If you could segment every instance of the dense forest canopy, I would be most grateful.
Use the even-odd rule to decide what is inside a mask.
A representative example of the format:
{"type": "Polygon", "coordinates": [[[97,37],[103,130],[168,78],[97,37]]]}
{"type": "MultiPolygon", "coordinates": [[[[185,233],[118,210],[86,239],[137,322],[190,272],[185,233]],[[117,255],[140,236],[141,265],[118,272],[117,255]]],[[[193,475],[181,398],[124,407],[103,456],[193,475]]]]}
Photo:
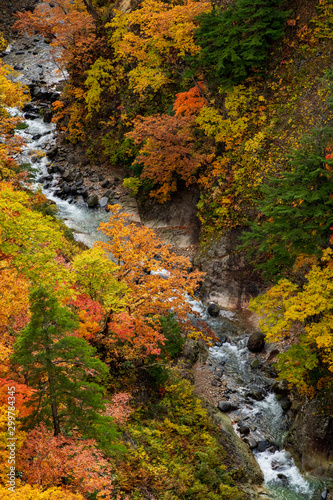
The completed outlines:
{"type": "MultiPolygon", "coordinates": [[[[329,1],[239,0],[215,3],[186,0],[141,0],[114,4],[101,0],[55,0],[40,2],[33,11],[17,13],[16,30],[46,35],[54,47],[60,47],[58,63],[69,73],[61,97],[53,103],[54,121],[70,142],[83,145],[88,155],[110,169],[116,165],[125,172],[124,186],[140,201],[149,197],[157,204],[164,204],[191,187],[199,191],[198,213],[201,244],[209,246],[218,236],[238,227],[242,231],[238,252],[247,252],[252,265],[267,279],[267,291],[253,300],[250,307],[261,316],[261,330],[275,343],[290,338],[293,345],[278,358],[279,379],[286,379],[303,397],[323,396],[329,409],[333,378],[333,267],[332,94],[333,4],[329,1]]],[[[26,87],[13,80],[14,69],[0,62],[0,332],[1,459],[8,465],[6,387],[16,396],[17,491],[22,499],[144,499],[246,499],[237,484],[242,474],[228,458],[206,413],[176,366],[186,338],[202,338],[209,345],[213,336],[193,326],[188,316],[192,310],[184,295],[193,296],[205,276],[164,242],[150,229],[133,223],[118,205],[110,207],[110,220],[100,226],[108,241],[83,250],[52,211],[46,198],[29,185],[29,175],[15,159],[24,144],[14,132],[23,120],[8,113],[8,106],[22,108],[30,98],[26,87]]],[[[8,466],[1,473],[0,494],[6,499],[8,466]]],[[[7,42],[0,32],[0,48],[4,50],[7,42]]]]}

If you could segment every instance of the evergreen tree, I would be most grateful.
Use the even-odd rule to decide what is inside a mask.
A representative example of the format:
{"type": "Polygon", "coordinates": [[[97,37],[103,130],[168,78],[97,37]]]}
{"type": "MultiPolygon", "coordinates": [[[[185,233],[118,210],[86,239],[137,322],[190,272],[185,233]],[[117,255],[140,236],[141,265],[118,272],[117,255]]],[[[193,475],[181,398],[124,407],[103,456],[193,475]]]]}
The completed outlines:
{"type": "Polygon", "coordinates": [[[333,222],[333,176],[332,169],[333,161],[324,149],[328,141],[333,139],[333,128],[327,128],[320,130],[313,130],[309,135],[304,137],[300,148],[294,152],[290,159],[292,170],[284,173],[283,178],[270,178],[268,184],[262,186],[264,197],[258,206],[265,219],[263,223],[257,222],[250,224],[251,232],[243,234],[242,239],[244,243],[241,248],[248,248],[249,254],[256,253],[258,257],[265,253],[265,262],[256,266],[265,271],[268,277],[279,276],[286,270],[290,269],[297,256],[301,254],[320,254],[323,246],[327,245],[333,222]]]}
{"type": "Polygon", "coordinates": [[[84,437],[95,438],[105,447],[116,435],[111,418],[100,414],[105,408],[103,398],[104,389],[101,384],[108,374],[108,369],[106,365],[96,358],[95,349],[84,339],[71,335],[76,325],[75,318],[69,309],[60,305],[56,297],[41,286],[30,294],[32,317],[27,327],[23,329],[14,347],[14,353],[12,360],[21,366],[25,375],[27,384],[34,388],[35,392],[28,404],[32,409],[32,414],[26,418],[26,427],[32,427],[41,422],[53,427],[55,436],[72,431],[79,431],[84,437]]]}
{"type": "Polygon", "coordinates": [[[285,19],[289,12],[280,10],[284,0],[236,0],[235,4],[230,5],[226,11],[215,7],[210,13],[205,13],[198,17],[201,26],[195,31],[195,40],[202,50],[196,58],[200,65],[211,67],[213,74],[221,79],[223,84],[236,84],[247,78],[251,69],[262,69],[267,58],[267,53],[271,43],[283,35],[285,19]]]}

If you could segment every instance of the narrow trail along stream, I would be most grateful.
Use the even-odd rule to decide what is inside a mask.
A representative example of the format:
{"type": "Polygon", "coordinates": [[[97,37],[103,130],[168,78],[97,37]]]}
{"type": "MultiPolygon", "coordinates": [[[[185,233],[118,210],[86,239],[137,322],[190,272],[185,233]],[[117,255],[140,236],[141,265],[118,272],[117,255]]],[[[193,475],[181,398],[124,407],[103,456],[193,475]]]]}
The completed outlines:
{"type": "MultiPolygon", "coordinates": [[[[283,438],[290,423],[288,412],[283,409],[272,389],[275,379],[264,373],[258,368],[251,366],[247,344],[249,334],[240,327],[240,320],[236,313],[221,311],[215,319],[208,315],[205,306],[199,302],[193,302],[193,309],[201,313],[202,318],[222,341],[210,349],[210,356],[206,364],[219,385],[223,381],[225,388],[225,401],[230,410],[229,414],[236,433],[247,442],[263,472],[266,486],[270,493],[270,497],[280,500],[319,499],[324,485],[302,476],[296,466],[290,454],[282,448],[283,438]]],[[[44,195],[57,204],[59,217],[63,219],[68,226],[74,230],[75,238],[90,247],[103,236],[96,230],[100,223],[109,219],[105,209],[88,209],[85,196],[80,195],[80,180],[78,176],[78,187],[74,197],[68,196],[67,200],[59,198],[56,193],[61,179],[60,173],[52,170],[51,160],[46,155],[55,147],[57,133],[54,125],[45,116],[45,111],[59,95],[57,90],[59,82],[67,76],[60,73],[50,51],[50,47],[42,37],[23,37],[8,48],[3,60],[19,71],[19,79],[31,88],[32,102],[24,110],[23,114],[27,128],[16,132],[25,138],[27,145],[19,160],[23,163],[29,163],[35,173],[36,183],[42,183],[44,195]]],[[[12,109],[11,114],[17,114],[18,110],[12,109]]],[[[257,498],[269,498],[261,496],[257,498]]]]}

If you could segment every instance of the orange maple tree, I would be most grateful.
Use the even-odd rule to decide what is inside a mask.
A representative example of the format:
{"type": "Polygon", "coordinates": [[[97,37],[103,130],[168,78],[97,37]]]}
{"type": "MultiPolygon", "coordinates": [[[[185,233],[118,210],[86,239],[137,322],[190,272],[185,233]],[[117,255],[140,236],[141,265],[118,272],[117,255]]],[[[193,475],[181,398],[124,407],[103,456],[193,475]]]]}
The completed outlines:
{"type": "Polygon", "coordinates": [[[130,214],[122,213],[119,205],[109,207],[112,214],[109,221],[100,225],[100,230],[106,234],[110,241],[98,244],[115,259],[119,267],[116,272],[118,279],[127,285],[129,291],[126,297],[126,312],[111,311],[109,318],[108,331],[103,341],[107,346],[108,352],[112,351],[112,355],[121,356],[133,360],[141,360],[152,354],[159,355],[159,345],[164,341],[159,320],[160,316],[167,316],[171,310],[177,315],[177,319],[181,323],[184,333],[191,331],[192,326],[188,316],[192,311],[190,304],[186,301],[186,294],[192,295],[205,275],[198,271],[187,273],[191,263],[187,258],[176,255],[172,250],[170,245],[166,245],[155,233],[152,229],[129,222],[130,214]]]}
{"type": "Polygon", "coordinates": [[[182,115],[186,116],[189,115],[193,115],[198,113],[202,107],[208,104],[208,102],[204,95],[205,87],[204,82],[196,82],[196,85],[188,90],[189,91],[176,94],[176,98],[173,107],[176,116],[182,115]]]}
{"type": "Polygon", "coordinates": [[[140,144],[141,148],[135,162],[143,165],[143,170],[141,174],[141,179],[150,179],[159,187],[151,191],[150,195],[158,199],[162,203],[170,199],[170,195],[177,190],[177,181],[181,180],[188,186],[196,181],[199,170],[211,161],[214,155],[210,149],[206,152],[202,147],[199,152],[194,131],[195,121],[195,116],[178,116],[156,115],[149,117],[141,117],[136,119],[133,130],[126,135],[133,139],[135,144],[140,144]]]}
{"type": "Polygon", "coordinates": [[[29,433],[25,442],[19,453],[19,467],[23,474],[23,479],[30,484],[40,486],[45,489],[54,486],[61,486],[70,491],[86,495],[98,492],[97,498],[109,498],[113,488],[113,479],[110,466],[100,450],[96,447],[96,443],[92,440],[79,440],[59,435],[55,437],[52,432],[46,429],[44,425],[40,425],[29,433]]]}

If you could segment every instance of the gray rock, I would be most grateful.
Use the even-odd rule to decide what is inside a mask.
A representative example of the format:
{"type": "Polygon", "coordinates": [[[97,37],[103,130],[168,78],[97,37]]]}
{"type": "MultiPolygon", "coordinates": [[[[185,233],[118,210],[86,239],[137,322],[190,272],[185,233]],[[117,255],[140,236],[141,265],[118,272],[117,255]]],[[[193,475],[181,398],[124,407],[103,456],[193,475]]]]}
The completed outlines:
{"type": "Polygon", "coordinates": [[[106,179],[102,182],[101,187],[104,188],[109,188],[111,186],[111,182],[107,179],[106,179]]]}
{"type": "Polygon", "coordinates": [[[241,434],[249,434],[250,430],[249,426],[243,422],[239,422],[237,426],[238,430],[241,434]]]}
{"type": "Polygon", "coordinates": [[[58,152],[58,148],[59,147],[55,146],[53,147],[47,152],[46,156],[50,159],[52,160],[53,159],[57,156],[58,152]]]}
{"type": "Polygon", "coordinates": [[[53,112],[51,110],[47,110],[44,112],[43,121],[45,123],[51,123],[53,115],[53,112]]]}
{"type": "Polygon", "coordinates": [[[257,401],[261,401],[266,398],[265,397],[264,391],[263,391],[260,389],[252,389],[249,394],[249,396],[250,396],[257,401]]]}
{"type": "Polygon", "coordinates": [[[213,303],[210,303],[207,309],[208,314],[213,317],[217,317],[219,313],[220,309],[217,304],[213,303]]]}
{"type": "Polygon", "coordinates": [[[287,464],[283,457],[274,457],[271,462],[271,466],[273,470],[283,470],[286,466],[287,464]]]}
{"type": "Polygon", "coordinates": [[[231,403],[228,401],[219,401],[218,405],[218,409],[222,412],[225,413],[231,411],[232,407],[231,408],[231,403]]]}
{"type": "Polygon", "coordinates": [[[272,389],[276,394],[280,394],[286,396],[290,393],[288,383],[286,380],[280,380],[282,381],[277,381],[273,384],[272,389]]]}
{"type": "Polygon", "coordinates": [[[211,385],[216,387],[220,387],[222,384],[220,380],[216,379],[212,379],[211,381],[211,385]]]}
{"type": "Polygon", "coordinates": [[[323,500],[326,500],[328,495],[328,490],[326,486],[323,491],[321,493],[321,497],[319,497],[323,500]]]}
{"type": "Polygon", "coordinates": [[[98,196],[96,194],[92,194],[88,197],[87,202],[89,208],[94,208],[98,206],[98,196]]]}
{"type": "Polygon", "coordinates": [[[284,411],[288,411],[291,408],[292,404],[292,403],[288,397],[285,396],[279,401],[281,406],[284,411]]]}
{"type": "Polygon", "coordinates": [[[113,192],[113,191],[109,189],[109,190],[106,191],[103,196],[109,198],[112,196],[113,192]]]}
{"type": "Polygon", "coordinates": [[[86,188],[84,187],[82,188],[77,190],[77,194],[82,196],[85,199],[89,198],[88,197],[88,192],[86,188]]]}
{"type": "Polygon", "coordinates": [[[104,197],[100,199],[99,204],[101,208],[102,208],[106,207],[108,203],[108,198],[106,197],[104,197]]]}
{"type": "Polygon", "coordinates": [[[255,358],[250,362],[252,363],[250,365],[252,369],[256,369],[256,368],[260,367],[261,363],[260,362],[257,358],[255,358]]]}
{"type": "Polygon", "coordinates": [[[63,193],[68,194],[70,193],[71,189],[65,181],[62,186],[62,189],[63,193]]]}
{"type": "Polygon", "coordinates": [[[262,452],[269,448],[270,447],[270,443],[266,440],[262,440],[258,442],[258,444],[257,448],[258,452],[262,452]]]}
{"type": "Polygon", "coordinates": [[[277,476],[282,482],[285,487],[288,483],[288,479],[287,476],[281,473],[280,472],[277,476]]]}
{"type": "Polygon", "coordinates": [[[73,180],[74,178],[72,172],[68,170],[67,171],[66,169],[62,175],[63,179],[68,182],[74,181],[73,180]]]}
{"type": "Polygon", "coordinates": [[[58,167],[54,165],[51,165],[47,167],[47,170],[49,174],[53,174],[58,172],[59,170],[59,168],[58,167]]]}
{"type": "Polygon", "coordinates": [[[26,113],[25,112],[24,118],[27,119],[34,120],[40,117],[39,116],[38,114],[26,113]]]}
{"type": "Polygon", "coordinates": [[[263,350],[265,342],[265,337],[263,333],[259,332],[255,332],[249,337],[247,346],[250,351],[253,352],[259,352],[263,350]]]}
{"type": "Polygon", "coordinates": [[[243,441],[250,447],[248,448],[253,449],[257,447],[257,442],[255,438],[251,436],[248,436],[243,439],[243,441]]]}

